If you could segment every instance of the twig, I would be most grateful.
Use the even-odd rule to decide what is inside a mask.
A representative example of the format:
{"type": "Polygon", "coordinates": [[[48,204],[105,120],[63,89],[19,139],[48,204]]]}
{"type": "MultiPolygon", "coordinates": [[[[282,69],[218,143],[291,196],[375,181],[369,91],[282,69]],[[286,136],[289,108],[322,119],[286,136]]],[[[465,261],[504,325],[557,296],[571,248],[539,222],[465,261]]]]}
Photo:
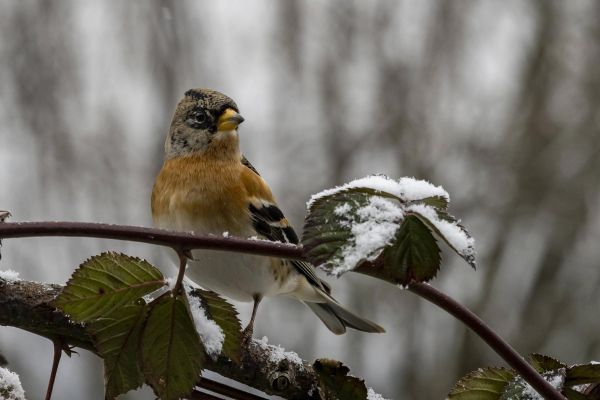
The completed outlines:
{"type": "Polygon", "coordinates": [[[408,286],[410,291],[438,306],[462,322],[481,338],[514,369],[541,395],[548,400],[566,400],[566,398],[551,385],[507,343],[475,314],[453,299],[429,285],[424,283],[412,283],[408,286]]]}
{"type": "Polygon", "coordinates": [[[264,240],[250,240],[232,237],[224,237],[220,235],[201,235],[142,227],[94,223],[63,222],[23,222],[19,223],[6,223],[0,224],[0,238],[6,239],[15,238],[60,236],[61,237],[88,237],[139,242],[164,246],[172,248],[178,251],[192,249],[208,249],[256,254],[286,258],[294,258],[301,259],[303,255],[301,247],[289,244],[271,242],[264,240]]]}
{"type": "Polygon", "coordinates": [[[52,393],[58,368],[62,353],[63,343],[59,339],[55,339],[53,342],[54,353],[53,358],[53,362],[49,381],[47,389],[46,394],[45,400],[50,400],[52,393]]]}

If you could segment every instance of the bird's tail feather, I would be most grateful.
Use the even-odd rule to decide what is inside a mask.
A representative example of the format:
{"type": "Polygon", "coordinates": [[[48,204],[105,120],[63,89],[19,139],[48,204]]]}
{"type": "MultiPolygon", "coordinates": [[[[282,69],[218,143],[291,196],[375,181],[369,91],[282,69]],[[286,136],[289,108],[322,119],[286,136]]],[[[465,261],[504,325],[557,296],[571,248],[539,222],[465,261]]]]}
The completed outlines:
{"type": "Polygon", "coordinates": [[[305,303],[321,320],[332,332],[339,335],[346,332],[346,326],[360,331],[374,333],[382,333],[386,331],[383,328],[375,323],[360,317],[347,310],[328,295],[328,301],[324,303],[306,302],[305,303]]]}

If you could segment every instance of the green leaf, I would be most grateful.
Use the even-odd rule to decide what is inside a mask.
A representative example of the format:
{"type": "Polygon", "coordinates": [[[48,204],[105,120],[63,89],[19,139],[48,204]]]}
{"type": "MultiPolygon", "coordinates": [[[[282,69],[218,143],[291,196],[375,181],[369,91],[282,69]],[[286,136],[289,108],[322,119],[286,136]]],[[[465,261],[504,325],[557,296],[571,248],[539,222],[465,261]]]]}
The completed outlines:
{"type": "MultiPolygon", "coordinates": [[[[464,250],[459,250],[452,242],[439,228],[432,220],[425,215],[411,209],[410,213],[416,216],[427,225],[427,227],[446,243],[453,251],[467,262],[472,268],[476,268],[475,252],[474,248],[470,246],[464,250]]],[[[444,211],[435,210],[435,214],[440,221],[444,221],[454,225],[464,234],[467,239],[472,237],[465,227],[461,225],[455,217],[444,211]]]]}
{"type": "Polygon", "coordinates": [[[143,370],[146,381],[154,390],[157,396],[164,400],[178,399],[189,394],[198,380],[205,360],[205,353],[187,306],[185,295],[174,296],[171,292],[159,298],[150,304],[151,308],[142,337],[142,348],[143,370]]]}
{"type": "Polygon", "coordinates": [[[595,383],[600,383],[600,364],[586,364],[582,365],[575,365],[568,368],[566,374],[565,386],[573,386],[582,384],[595,383]]]}
{"type": "Polygon", "coordinates": [[[363,400],[367,398],[367,389],[363,380],[352,376],[348,376],[349,368],[338,361],[326,359],[319,359],[314,362],[313,367],[318,376],[319,381],[321,388],[332,394],[337,400],[363,400]]]}
{"type": "Polygon", "coordinates": [[[566,368],[566,365],[555,359],[551,357],[539,354],[534,353],[529,356],[529,363],[540,373],[542,373],[550,371],[557,370],[561,368],[566,368]]]}
{"type": "Polygon", "coordinates": [[[139,362],[138,350],[143,326],[148,308],[145,304],[125,305],[107,315],[91,322],[87,327],[88,332],[92,335],[95,348],[104,360],[104,373],[105,377],[106,399],[113,399],[119,395],[140,387],[144,381],[139,362]]]}
{"type": "Polygon", "coordinates": [[[384,267],[388,276],[392,277],[397,283],[404,284],[409,284],[412,280],[421,281],[426,281],[432,279],[437,273],[440,267],[441,258],[440,251],[435,239],[430,231],[420,219],[411,215],[405,217],[400,228],[397,232],[393,244],[384,251],[384,267]]]}
{"type": "MultiPolygon", "coordinates": [[[[502,394],[499,398],[499,400],[536,400],[540,398],[540,396],[522,377],[518,376],[510,382],[505,388],[502,394]]],[[[558,391],[562,391],[566,373],[565,367],[560,369],[544,373],[542,375],[544,379],[551,383],[558,391]]]]}
{"type": "Polygon", "coordinates": [[[358,209],[368,204],[370,198],[376,193],[373,189],[359,188],[336,193],[331,196],[324,197],[314,202],[308,212],[305,221],[302,242],[306,257],[313,264],[331,270],[335,265],[335,261],[341,257],[345,245],[349,243],[352,237],[350,226],[347,218],[335,211],[346,207],[345,216],[354,216],[358,209]]]}
{"type": "Polygon", "coordinates": [[[515,375],[513,371],[503,368],[486,368],[479,369],[468,374],[459,380],[449,394],[447,399],[458,400],[498,400],[506,387],[515,375]]]}
{"type": "Polygon", "coordinates": [[[225,339],[223,343],[222,352],[225,356],[236,362],[240,361],[241,344],[242,340],[241,326],[237,312],[232,304],[231,304],[214,292],[200,289],[197,288],[190,292],[189,295],[198,298],[208,318],[213,320],[222,330],[225,335],[225,339]]]}
{"type": "Polygon", "coordinates": [[[91,258],[83,263],[74,273],[61,294],[55,300],[54,305],[76,321],[85,322],[107,315],[122,306],[133,303],[137,299],[156,290],[164,285],[164,278],[160,271],[144,260],[117,253],[109,252],[91,258]]]}
{"type": "Polygon", "coordinates": [[[420,203],[431,206],[439,210],[443,211],[447,209],[449,203],[447,198],[439,196],[434,196],[432,197],[428,197],[420,200],[416,200],[411,202],[412,204],[416,203],[420,203]]]}

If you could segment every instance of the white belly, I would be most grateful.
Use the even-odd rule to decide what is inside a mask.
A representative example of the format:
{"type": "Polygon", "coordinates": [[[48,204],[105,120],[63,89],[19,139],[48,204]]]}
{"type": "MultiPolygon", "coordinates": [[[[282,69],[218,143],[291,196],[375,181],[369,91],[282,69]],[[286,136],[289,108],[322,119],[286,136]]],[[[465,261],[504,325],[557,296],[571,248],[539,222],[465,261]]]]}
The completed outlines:
{"type": "Polygon", "coordinates": [[[193,250],[194,260],[188,261],[186,276],[197,284],[201,286],[238,301],[253,301],[253,295],[270,296],[282,293],[288,292],[292,289],[294,278],[282,285],[275,279],[271,265],[271,258],[247,254],[208,250],[193,250]]]}

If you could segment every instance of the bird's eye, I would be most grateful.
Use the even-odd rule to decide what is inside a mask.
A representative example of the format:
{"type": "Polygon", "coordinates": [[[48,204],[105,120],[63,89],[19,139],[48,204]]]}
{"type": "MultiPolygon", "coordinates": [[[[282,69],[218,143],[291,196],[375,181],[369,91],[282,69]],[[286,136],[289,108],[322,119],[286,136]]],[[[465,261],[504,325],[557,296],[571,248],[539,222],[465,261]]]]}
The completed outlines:
{"type": "Polygon", "coordinates": [[[187,115],[186,119],[186,123],[191,127],[197,129],[201,128],[205,128],[208,124],[208,117],[206,113],[202,110],[197,109],[192,111],[187,115]]]}

